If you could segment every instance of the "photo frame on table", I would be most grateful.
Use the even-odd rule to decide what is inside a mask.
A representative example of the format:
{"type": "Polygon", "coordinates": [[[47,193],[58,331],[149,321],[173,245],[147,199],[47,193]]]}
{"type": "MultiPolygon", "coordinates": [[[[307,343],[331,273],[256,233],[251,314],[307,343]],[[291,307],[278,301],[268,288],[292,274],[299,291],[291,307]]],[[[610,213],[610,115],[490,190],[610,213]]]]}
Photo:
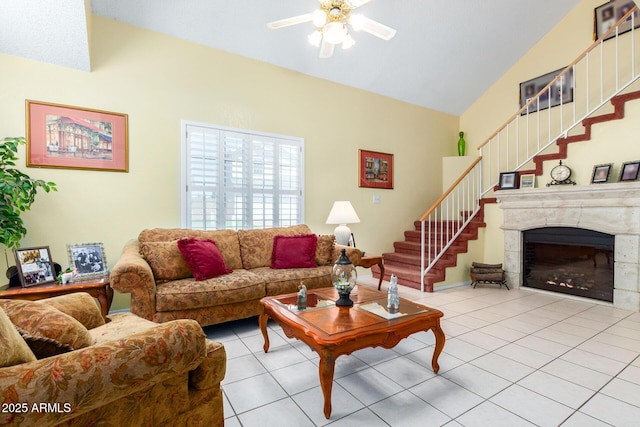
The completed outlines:
{"type": "Polygon", "coordinates": [[[393,172],[394,174],[393,154],[365,150],[359,149],[359,187],[387,189],[393,189],[393,172]]]}
{"type": "Polygon", "coordinates": [[[551,87],[546,90],[537,98],[538,93],[544,89],[550,83],[566,69],[562,68],[524,82],[520,84],[520,108],[522,108],[533,98],[533,102],[519,114],[525,115],[560,105],[573,102],[573,85],[574,81],[573,74],[573,68],[570,69],[556,80],[551,87]]]}
{"type": "Polygon", "coordinates": [[[69,264],[71,268],[75,268],[77,271],[75,278],[79,280],[107,276],[107,262],[104,248],[102,243],[83,243],[81,244],[71,244],[67,245],[68,250],[69,264]]]}
{"type": "Polygon", "coordinates": [[[520,175],[520,183],[519,188],[522,189],[531,188],[535,188],[535,174],[524,174],[520,175]]]}
{"type": "Polygon", "coordinates": [[[27,167],[33,167],[74,169],[128,172],[128,115],[124,114],[79,107],[26,100],[27,131],[27,167]]]}
{"type": "Polygon", "coordinates": [[[629,162],[623,163],[620,174],[619,182],[632,181],[637,181],[638,175],[640,168],[640,161],[633,161],[629,162]]]}
{"type": "Polygon", "coordinates": [[[609,176],[611,171],[612,165],[611,163],[605,164],[595,165],[594,168],[591,181],[592,184],[603,183],[608,182],[609,176]]]}
{"type": "Polygon", "coordinates": [[[41,246],[39,247],[34,247],[13,249],[14,256],[21,286],[28,287],[57,282],[57,280],[49,246],[41,246]]]}
{"type": "Polygon", "coordinates": [[[498,186],[500,190],[513,189],[517,189],[519,184],[518,179],[518,172],[504,172],[500,173],[498,186]]]}
{"type": "MultiPolygon", "coordinates": [[[[595,8],[594,27],[594,32],[595,40],[602,38],[605,34],[611,28],[626,14],[631,10],[635,4],[633,0],[612,0],[604,4],[595,8]]],[[[631,30],[632,23],[631,14],[618,28],[618,35],[622,34],[631,30]]],[[[640,14],[637,9],[633,14],[633,19],[635,28],[640,27],[640,14]]],[[[615,37],[615,30],[605,36],[605,40],[615,37]]]]}

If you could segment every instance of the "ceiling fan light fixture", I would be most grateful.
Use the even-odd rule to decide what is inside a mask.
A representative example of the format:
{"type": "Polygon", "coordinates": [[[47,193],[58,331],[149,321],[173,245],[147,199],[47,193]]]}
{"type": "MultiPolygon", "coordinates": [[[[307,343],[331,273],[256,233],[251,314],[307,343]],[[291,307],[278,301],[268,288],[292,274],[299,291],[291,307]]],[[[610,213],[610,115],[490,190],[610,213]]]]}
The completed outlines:
{"type": "Polygon", "coordinates": [[[354,14],[349,16],[348,21],[351,26],[355,31],[359,31],[362,30],[364,22],[364,16],[360,14],[354,14]]]}
{"type": "Polygon", "coordinates": [[[350,34],[347,34],[343,42],[342,43],[342,49],[345,50],[346,50],[352,47],[355,43],[354,39],[352,38],[350,34]]]}
{"type": "Polygon", "coordinates": [[[310,44],[316,47],[319,47],[323,37],[321,31],[318,30],[308,35],[308,40],[310,44]]]}
{"type": "Polygon", "coordinates": [[[343,23],[336,21],[327,24],[322,28],[322,32],[324,40],[328,43],[333,44],[339,44],[343,42],[348,34],[345,26],[343,23]]]}
{"type": "Polygon", "coordinates": [[[314,12],[313,13],[312,23],[318,28],[322,28],[327,22],[327,16],[325,12],[319,9],[314,12]]]}

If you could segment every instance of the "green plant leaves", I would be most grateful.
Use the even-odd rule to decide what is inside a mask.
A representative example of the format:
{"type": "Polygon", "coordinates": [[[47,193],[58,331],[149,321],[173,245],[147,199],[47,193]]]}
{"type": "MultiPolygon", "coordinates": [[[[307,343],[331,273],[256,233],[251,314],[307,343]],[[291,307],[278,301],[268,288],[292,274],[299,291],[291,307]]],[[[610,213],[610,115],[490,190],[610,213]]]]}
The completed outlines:
{"type": "Polygon", "coordinates": [[[20,216],[22,212],[28,211],[35,200],[38,189],[42,189],[46,192],[57,191],[56,183],[32,179],[26,174],[14,168],[17,157],[18,146],[25,143],[24,137],[12,137],[3,139],[0,145],[0,242],[9,248],[18,247],[21,239],[25,236],[27,231],[20,216]]]}

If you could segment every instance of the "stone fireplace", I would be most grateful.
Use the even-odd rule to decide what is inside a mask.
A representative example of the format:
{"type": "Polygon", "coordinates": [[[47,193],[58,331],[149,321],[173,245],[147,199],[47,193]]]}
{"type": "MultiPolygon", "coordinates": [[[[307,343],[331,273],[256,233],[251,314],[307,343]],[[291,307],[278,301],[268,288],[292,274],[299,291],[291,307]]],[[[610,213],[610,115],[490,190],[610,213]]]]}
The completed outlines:
{"type": "Polygon", "coordinates": [[[595,184],[580,186],[556,186],[532,189],[508,190],[497,191],[496,196],[503,211],[504,249],[504,267],[509,286],[522,287],[525,276],[523,268],[524,254],[524,231],[556,227],[582,229],[608,234],[614,237],[613,260],[613,305],[618,308],[640,311],[640,182],[624,182],[623,183],[595,184]]]}

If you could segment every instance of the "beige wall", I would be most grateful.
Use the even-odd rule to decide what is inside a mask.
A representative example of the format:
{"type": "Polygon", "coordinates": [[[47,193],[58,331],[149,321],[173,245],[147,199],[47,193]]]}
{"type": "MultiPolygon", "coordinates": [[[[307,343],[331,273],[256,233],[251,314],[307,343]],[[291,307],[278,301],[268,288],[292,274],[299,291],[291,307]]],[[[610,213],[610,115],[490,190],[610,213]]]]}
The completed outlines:
{"type": "MultiPolygon", "coordinates": [[[[67,266],[66,243],[104,242],[109,265],[113,266],[125,242],[147,227],[175,227],[180,225],[180,121],[188,120],[305,138],[305,206],[306,222],[317,233],[330,233],[334,227],[323,224],[334,200],[351,200],[362,222],[351,227],[356,235],[358,246],[371,253],[391,252],[392,246],[441,193],[441,158],[455,154],[459,121],[457,117],[418,107],[141,29],[94,15],[92,22],[92,73],[82,72],[20,58],[0,55],[0,136],[25,135],[24,102],[29,99],[129,114],[129,173],[24,168],[30,176],[57,182],[60,192],[39,195],[31,211],[24,215],[28,233],[21,246],[49,245],[55,262],[67,266]],[[361,189],[357,184],[359,148],[391,153],[395,155],[395,190],[361,189]],[[382,203],[374,205],[371,198],[379,194],[382,203]]],[[[113,309],[129,305],[126,296],[117,295],[113,309]]],[[[7,266],[1,256],[0,269],[4,272],[7,266]]],[[[24,167],[24,149],[19,164],[24,167]]]]}
{"type": "MultiPolygon", "coordinates": [[[[602,4],[602,0],[583,0],[560,24],[551,31],[460,117],[460,126],[470,147],[469,154],[519,109],[519,83],[568,65],[592,44],[594,8],[602,4]]],[[[611,122],[594,126],[591,142],[571,144],[568,147],[568,156],[565,163],[571,167],[578,185],[589,185],[594,165],[605,163],[614,163],[614,180],[617,180],[621,162],[640,159],[640,145],[637,141],[637,136],[640,132],[640,101],[635,101],[633,105],[628,106],[625,121],[611,122]]],[[[485,232],[484,249],[484,260],[488,262],[503,262],[503,235],[499,227],[502,223],[502,213],[498,206],[490,206],[485,212],[485,218],[488,225],[485,232]]],[[[536,176],[536,186],[543,187],[550,181],[549,172],[558,162],[545,162],[543,176],[536,176]]],[[[614,41],[604,43],[609,47],[614,41]]]]}

